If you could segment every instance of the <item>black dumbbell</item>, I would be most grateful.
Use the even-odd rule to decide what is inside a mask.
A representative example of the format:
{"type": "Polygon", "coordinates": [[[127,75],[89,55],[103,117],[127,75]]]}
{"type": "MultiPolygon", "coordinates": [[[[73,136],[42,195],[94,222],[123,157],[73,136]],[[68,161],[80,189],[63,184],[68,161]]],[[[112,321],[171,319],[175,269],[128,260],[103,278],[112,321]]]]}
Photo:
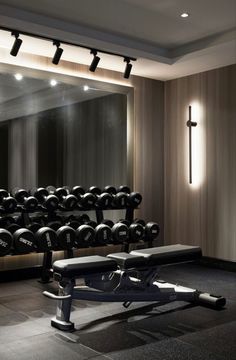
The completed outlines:
{"type": "Polygon", "coordinates": [[[6,190],[2,189],[0,189],[0,204],[2,207],[3,211],[7,212],[8,213],[12,213],[16,210],[17,206],[17,201],[11,196],[9,194],[6,190]]]}
{"type": "Polygon", "coordinates": [[[76,247],[81,248],[83,248],[91,246],[94,244],[95,236],[95,231],[93,227],[89,225],[85,224],[81,225],[76,229],[76,247]]]}
{"type": "Polygon", "coordinates": [[[30,230],[20,226],[20,225],[16,224],[15,219],[11,217],[4,217],[6,218],[2,218],[0,222],[1,226],[5,228],[6,230],[12,234],[13,242],[13,249],[15,253],[19,254],[23,254],[32,252],[36,250],[35,247],[35,239],[33,234],[30,230]]]}
{"type": "Polygon", "coordinates": [[[95,238],[94,245],[97,246],[103,246],[112,243],[112,231],[110,227],[108,225],[104,224],[100,224],[95,227],[95,238]]]}
{"type": "Polygon", "coordinates": [[[143,239],[145,234],[144,227],[140,223],[134,222],[130,224],[128,220],[121,220],[118,222],[120,222],[128,226],[129,226],[129,237],[128,241],[131,242],[137,242],[143,239]]]}
{"type": "Polygon", "coordinates": [[[38,201],[41,204],[49,211],[51,212],[56,210],[58,208],[59,200],[55,195],[51,194],[44,188],[39,188],[35,190],[30,191],[32,192],[31,193],[38,201]]]}
{"type": "Polygon", "coordinates": [[[142,200],[142,195],[138,192],[131,192],[130,188],[124,184],[117,189],[117,192],[122,192],[127,194],[127,205],[134,208],[138,207],[141,204],[142,200]]]}
{"type": "Polygon", "coordinates": [[[85,192],[83,188],[80,186],[74,186],[71,191],[71,195],[72,193],[76,197],[78,201],[78,205],[80,209],[90,209],[94,207],[96,202],[96,196],[90,192],[85,192]]]}
{"type": "Polygon", "coordinates": [[[18,203],[23,205],[26,211],[35,211],[38,205],[38,199],[37,201],[36,197],[32,196],[24,189],[17,189],[19,188],[12,190],[12,194],[18,203]]]}
{"type": "MultiPolygon", "coordinates": [[[[54,230],[47,226],[42,226],[42,224],[34,221],[30,220],[28,224],[24,224],[24,219],[20,216],[17,221],[19,225],[14,224],[10,225],[12,230],[15,226],[23,226],[34,235],[35,243],[36,250],[39,252],[47,252],[53,250],[57,248],[57,238],[55,230],[54,230]]],[[[14,239],[14,234],[13,237],[14,239]]]]}
{"type": "Polygon", "coordinates": [[[44,224],[43,226],[45,226],[49,227],[55,231],[57,231],[60,227],[64,225],[63,222],[63,220],[61,216],[54,214],[56,213],[51,213],[51,214],[45,217],[44,218],[42,222],[41,225],[44,224]]]}
{"type": "Polygon", "coordinates": [[[128,203],[128,194],[123,192],[117,192],[113,197],[112,206],[115,208],[123,208],[127,207],[128,203]]]}
{"type": "Polygon", "coordinates": [[[106,185],[108,186],[105,186],[102,192],[104,192],[108,193],[112,195],[115,195],[117,192],[115,187],[110,185],[106,185]]]}
{"type": "Polygon", "coordinates": [[[127,241],[129,237],[129,230],[127,225],[123,223],[119,222],[114,224],[111,220],[104,219],[102,222],[102,223],[107,225],[111,228],[112,234],[113,243],[116,244],[121,244],[127,241]]]}
{"type": "Polygon", "coordinates": [[[126,185],[122,185],[117,188],[117,192],[123,192],[127,194],[130,194],[131,192],[130,188],[126,185]]]}
{"type": "Polygon", "coordinates": [[[160,226],[155,222],[149,222],[145,223],[145,221],[141,219],[136,219],[135,218],[134,223],[138,223],[142,225],[144,228],[145,233],[144,236],[144,240],[147,241],[151,241],[155,240],[158,236],[160,232],[160,226]]]}
{"type": "Polygon", "coordinates": [[[74,215],[70,215],[70,216],[65,218],[64,221],[64,225],[69,226],[73,228],[75,230],[82,224],[79,220],[79,218],[74,215]]]}
{"type": "Polygon", "coordinates": [[[95,229],[97,225],[98,225],[96,221],[90,219],[88,215],[86,214],[82,214],[84,215],[79,216],[78,221],[79,221],[81,225],[85,224],[90,226],[95,229]]]}
{"type": "Polygon", "coordinates": [[[76,237],[76,231],[71,227],[66,225],[62,225],[56,232],[58,249],[65,250],[71,249],[75,246],[76,242],[75,243],[76,237]]]}
{"type": "Polygon", "coordinates": [[[95,186],[93,186],[89,188],[89,192],[95,195],[96,197],[96,203],[95,203],[98,208],[102,209],[106,209],[111,207],[112,203],[113,197],[110,193],[106,192],[102,192],[101,189],[95,186]]]}
{"type": "Polygon", "coordinates": [[[72,194],[69,193],[68,188],[64,187],[60,187],[56,189],[56,188],[52,186],[48,186],[47,189],[49,193],[50,194],[55,195],[59,200],[59,202],[63,209],[72,211],[73,210],[76,208],[77,204],[78,201],[76,196],[72,194]]]}
{"type": "Polygon", "coordinates": [[[0,228],[0,257],[5,256],[5,255],[10,254],[13,244],[13,241],[12,234],[8,231],[6,229],[0,228]]]}

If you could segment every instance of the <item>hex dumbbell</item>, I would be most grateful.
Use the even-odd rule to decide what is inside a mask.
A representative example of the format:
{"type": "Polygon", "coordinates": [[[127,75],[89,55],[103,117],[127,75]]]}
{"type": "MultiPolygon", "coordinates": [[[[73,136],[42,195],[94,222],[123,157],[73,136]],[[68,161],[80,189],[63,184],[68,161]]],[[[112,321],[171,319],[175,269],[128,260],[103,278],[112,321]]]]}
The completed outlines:
{"type": "Polygon", "coordinates": [[[25,210],[30,211],[35,211],[38,205],[38,199],[37,201],[36,197],[32,196],[24,189],[17,189],[19,188],[12,190],[12,194],[18,203],[24,206],[25,210]]]}

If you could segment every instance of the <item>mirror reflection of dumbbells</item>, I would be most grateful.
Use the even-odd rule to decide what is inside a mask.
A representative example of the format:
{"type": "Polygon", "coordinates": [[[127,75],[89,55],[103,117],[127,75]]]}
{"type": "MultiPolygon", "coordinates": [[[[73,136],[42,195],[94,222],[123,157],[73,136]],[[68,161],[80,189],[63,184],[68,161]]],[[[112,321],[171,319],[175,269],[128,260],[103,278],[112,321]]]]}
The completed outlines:
{"type": "Polygon", "coordinates": [[[46,189],[41,187],[41,188],[34,189],[30,192],[38,201],[41,206],[48,211],[54,211],[58,208],[59,200],[55,195],[49,193],[46,189]]]}
{"type": "Polygon", "coordinates": [[[115,208],[123,208],[127,207],[136,208],[141,204],[142,198],[141,194],[138,192],[131,192],[130,188],[129,187],[125,185],[121,186],[116,189],[114,186],[109,186],[109,185],[105,187],[103,191],[108,193],[113,196],[112,206],[115,208]]]}
{"type": "Polygon", "coordinates": [[[49,193],[49,194],[54,195],[58,198],[61,211],[62,210],[67,210],[71,211],[75,209],[77,207],[77,203],[78,201],[76,196],[72,194],[70,194],[70,191],[68,187],[62,187],[56,188],[52,186],[49,186],[46,188],[49,193]]]}
{"type": "Polygon", "coordinates": [[[129,240],[127,240],[131,243],[135,243],[141,240],[152,242],[151,241],[155,240],[158,236],[160,231],[160,227],[157,223],[153,222],[149,222],[145,223],[145,221],[141,219],[135,219],[131,224],[128,220],[122,219],[121,218],[120,222],[126,225],[129,229],[129,240]]]}
{"type": "Polygon", "coordinates": [[[12,194],[13,196],[20,205],[22,206],[24,210],[29,211],[34,211],[36,210],[38,205],[38,201],[35,197],[30,195],[30,193],[24,189],[16,188],[12,190],[12,194]]]}
{"type": "Polygon", "coordinates": [[[11,196],[10,195],[6,190],[2,189],[0,189],[0,207],[1,213],[12,213],[15,211],[16,211],[17,206],[17,202],[15,198],[11,196]]]}

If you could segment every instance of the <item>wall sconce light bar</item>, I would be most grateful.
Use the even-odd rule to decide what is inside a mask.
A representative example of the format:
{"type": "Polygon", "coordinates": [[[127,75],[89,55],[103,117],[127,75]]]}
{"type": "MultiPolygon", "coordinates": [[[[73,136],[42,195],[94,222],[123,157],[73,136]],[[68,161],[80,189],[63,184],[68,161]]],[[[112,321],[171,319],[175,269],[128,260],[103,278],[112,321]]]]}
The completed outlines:
{"type": "Polygon", "coordinates": [[[189,129],[189,183],[192,184],[192,127],[196,127],[197,126],[197,122],[193,122],[192,119],[192,108],[193,107],[189,106],[189,118],[186,124],[188,124],[187,125],[189,129]]]}

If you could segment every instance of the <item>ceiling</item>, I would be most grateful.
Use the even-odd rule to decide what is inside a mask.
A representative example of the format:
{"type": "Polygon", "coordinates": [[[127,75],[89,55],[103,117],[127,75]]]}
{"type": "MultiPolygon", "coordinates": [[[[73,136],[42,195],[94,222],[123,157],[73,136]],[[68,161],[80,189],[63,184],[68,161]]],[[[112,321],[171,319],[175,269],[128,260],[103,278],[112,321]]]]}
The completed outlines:
{"type": "MultiPolygon", "coordinates": [[[[22,0],[0,0],[0,25],[15,29],[28,31],[58,39],[131,56],[138,58],[134,64],[132,74],[162,80],[166,80],[236,63],[236,0],[230,0],[98,0],[58,0],[54,2],[47,0],[34,1],[22,0]],[[184,19],[179,16],[184,12],[189,12],[189,17],[184,19]]],[[[52,56],[54,50],[51,44],[39,40],[25,39],[21,50],[48,56],[52,56]]],[[[86,64],[90,64],[91,56],[87,50],[65,46],[63,55],[63,59],[86,64]]],[[[100,67],[123,72],[124,64],[121,58],[101,55],[100,67]]],[[[10,48],[12,44],[9,34],[1,32],[0,47],[10,48]]]]}

